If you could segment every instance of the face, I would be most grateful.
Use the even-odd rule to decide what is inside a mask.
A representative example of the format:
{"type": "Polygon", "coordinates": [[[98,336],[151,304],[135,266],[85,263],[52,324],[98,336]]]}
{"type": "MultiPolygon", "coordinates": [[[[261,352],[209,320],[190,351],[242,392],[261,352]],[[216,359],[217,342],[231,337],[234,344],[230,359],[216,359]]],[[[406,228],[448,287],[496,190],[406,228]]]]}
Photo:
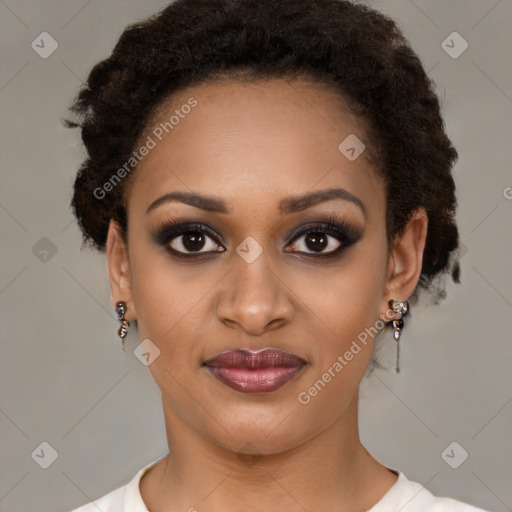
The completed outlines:
{"type": "MultiPolygon", "coordinates": [[[[108,248],[113,299],[128,302],[127,320],[137,319],[140,340],[149,339],[161,353],[148,367],[161,391],[167,417],[222,446],[238,451],[249,441],[262,453],[274,453],[302,444],[335,423],[351,416],[356,408],[359,383],[370,360],[376,338],[362,334],[375,326],[386,307],[397,259],[387,250],[385,218],[386,201],[383,182],[371,167],[365,154],[350,160],[337,147],[351,134],[364,142],[366,135],[336,93],[309,82],[275,80],[264,83],[215,82],[189,88],[174,96],[159,113],[142,140],[150,136],[156,144],[138,165],[128,192],[128,244],[124,247],[111,221],[108,248]],[[295,377],[271,392],[243,393],[216,379],[203,362],[223,352],[239,349],[255,351],[270,347],[296,355],[306,363],[295,377]],[[161,128],[178,109],[177,116],[166,130],[161,128]]],[[[410,292],[418,276],[416,268],[408,273],[410,292]]]]}

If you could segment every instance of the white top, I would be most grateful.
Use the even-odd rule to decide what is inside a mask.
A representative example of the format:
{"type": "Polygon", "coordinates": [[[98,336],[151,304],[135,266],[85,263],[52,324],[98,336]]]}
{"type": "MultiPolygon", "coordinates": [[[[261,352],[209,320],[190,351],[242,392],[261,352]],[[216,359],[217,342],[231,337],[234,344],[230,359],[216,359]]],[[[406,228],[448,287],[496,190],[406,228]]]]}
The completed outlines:
{"type": "MultiPolygon", "coordinates": [[[[399,476],[395,483],[379,501],[368,512],[426,512],[489,512],[450,498],[442,497],[435,497],[426,489],[418,483],[408,480],[403,473],[393,469],[399,476]]],[[[107,494],[95,501],[75,509],[71,512],[125,512],[149,512],[140,494],[139,485],[142,476],[158,459],[139,470],[133,478],[125,485],[107,494]]]]}

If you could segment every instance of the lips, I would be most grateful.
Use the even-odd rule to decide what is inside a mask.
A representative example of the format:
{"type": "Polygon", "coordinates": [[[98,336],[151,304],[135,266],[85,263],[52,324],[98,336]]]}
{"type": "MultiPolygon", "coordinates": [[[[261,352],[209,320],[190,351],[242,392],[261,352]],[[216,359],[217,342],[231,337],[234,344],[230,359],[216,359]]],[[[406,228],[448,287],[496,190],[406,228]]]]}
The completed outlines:
{"type": "Polygon", "coordinates": [[[246,393],[258,393],[275,391],[298,375],[306,364],[305,360],[291,353],[275,349],[265,349],[255,353],[247,350],[241,350],[227,351],[207,360],[203,364],[214,377],[232,389],[246,393]]]}
{"type": "Polygon", "coordinates": [[[210,367],[227,367],[250,368],[265,368],[278,366],[285,367],[294,367],[307,363],[303,359],[293,354],[276,349],[265,349],[257,352],[253,352],[241,349],[222,353],[204,362],[204,364],[210,367]]]}

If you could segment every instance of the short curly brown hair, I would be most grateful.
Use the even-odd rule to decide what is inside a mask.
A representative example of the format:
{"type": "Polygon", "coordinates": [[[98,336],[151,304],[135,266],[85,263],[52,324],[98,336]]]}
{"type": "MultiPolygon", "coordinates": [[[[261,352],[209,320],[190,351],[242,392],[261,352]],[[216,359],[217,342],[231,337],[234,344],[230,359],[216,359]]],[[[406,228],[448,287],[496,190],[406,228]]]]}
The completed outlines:
{"type": "MultiPolygon", "coordinates": [[[[456,197],[451,169],[458,155],[445,132],[435,85],[427,76],[421,62],[393,20],[365,5],[343,0],[176,0],[153,17],[126,27],[110,57],[96,64],[70,109],[80,118],[77,122],[67,121],[68,126],[80,126],[88,157],[77,174],[71,205],[83,234],[83,243],[104,251],[110,218],[119,221],[126,237],[126,204],[123,193],[127,183],[122,183],[99,201],[94,193],[130,158],[153,113],[170,95],[184,88],[222,76],[246,74],[254,79],[305,76],[312,80],[335,88],[348,104],[352,112],[363,121],[372,146],[369,152],[385,182],[387,238],[389,242],[402,233],[411,214],[420,207],[425,208],[429,221],[421,275],[417,288],[432,289],[433,278],[449,271],[457,283],[460,270],[457,262],[458,232],[455,221],[456,197]]],[[[437,300],[445,295],[444,289],[437,289],[437,300]]]]}

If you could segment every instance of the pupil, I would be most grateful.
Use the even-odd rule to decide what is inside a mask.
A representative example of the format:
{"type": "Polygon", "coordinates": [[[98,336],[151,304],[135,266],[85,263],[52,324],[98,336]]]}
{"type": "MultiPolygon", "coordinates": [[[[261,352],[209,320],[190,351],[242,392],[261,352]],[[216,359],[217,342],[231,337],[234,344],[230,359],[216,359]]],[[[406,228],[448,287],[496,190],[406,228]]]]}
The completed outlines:
{"type": "Polygon", "coordinates": [[[306,236],[305,242],[308,248],[309,249],[316,252],[320,252],[326,248],[328,244],[327,238],[324,234],[320,233],[311,233],[306,236]]]}
{"type": "Polygon", "coordinates": [[[203,248],[205,242],[203,234],[195,232],[190,232],[183,235],[183,244],[185,248],[189,251],[197,251],[203,248]]]}

